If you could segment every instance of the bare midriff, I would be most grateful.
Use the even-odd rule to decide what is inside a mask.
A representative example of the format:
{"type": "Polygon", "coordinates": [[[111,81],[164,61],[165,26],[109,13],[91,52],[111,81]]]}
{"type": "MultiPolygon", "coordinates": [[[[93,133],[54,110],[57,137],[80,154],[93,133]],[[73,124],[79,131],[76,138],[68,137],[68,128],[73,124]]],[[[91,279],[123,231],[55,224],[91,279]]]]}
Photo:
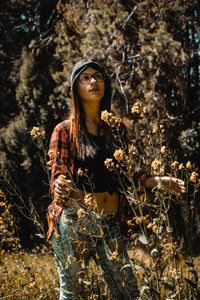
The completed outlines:
{"type": "Polygon", "coordinates": [[[70,198],[90,208],[92,207],[93,210],[97,212],[106,213],[111,213],[115,212],[118,208],[119,202],[119,195],[116,193],[114,191],[112,195],[108,192],[90,193],[80,190],[77,191],[72,191],[70,195],[70,198]],[[91,201],[89,200],[92,199],[91,201]]]}

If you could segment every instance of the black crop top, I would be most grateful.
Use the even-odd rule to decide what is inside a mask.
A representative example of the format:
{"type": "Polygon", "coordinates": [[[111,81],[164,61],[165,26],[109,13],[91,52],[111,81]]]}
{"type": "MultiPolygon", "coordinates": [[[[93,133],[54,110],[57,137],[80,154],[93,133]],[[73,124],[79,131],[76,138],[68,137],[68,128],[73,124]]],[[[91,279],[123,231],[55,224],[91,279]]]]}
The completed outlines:
{"type": "Polygon", "coordinates": [[[83,190],[87,192],[108,192],[111,194],[114,192],[118,192],[117,189],[119,185],[117,181],[113,176],[112,172],[107,169],[104,163],[105,160],[112,157],[112,155],[106,147],[105,136],[97,136],[89,134],[91,141],[96,144],[98,150],[94,157],[86,157],[84,160],[77,158],[74,159],[74,172],[73,179],[78,189],[83,190]],[[87,174],[90,179],[89,181],[86,175],[80,176],[77,172],[79,168],[84,172],[87,168],[87,174]]]}

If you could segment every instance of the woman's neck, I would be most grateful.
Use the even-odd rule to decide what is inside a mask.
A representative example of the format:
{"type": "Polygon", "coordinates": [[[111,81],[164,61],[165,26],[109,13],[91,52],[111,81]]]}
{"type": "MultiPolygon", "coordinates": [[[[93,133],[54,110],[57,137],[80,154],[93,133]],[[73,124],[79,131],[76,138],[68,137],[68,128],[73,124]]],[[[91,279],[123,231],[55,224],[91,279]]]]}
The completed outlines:
{"type": "Polygon", "coordinates": [[[84,103],[83,105],[83,109],[85,114],[85,118],[86,122],[94,123],[98,123],[100,118],[100,106],[95,103],[93,104],[84,103]]]}
{"type": "Polygon", "coordinates": [[[100,116],[100,104],[96,102],[92,103],[84,103],[86,102],[82,103],[84,112],[85,114],[85,122],[88,132],[94,135],[98,135],[103,133],[101,131],[100,128],[100,121],[101,123],[100,116]]]}

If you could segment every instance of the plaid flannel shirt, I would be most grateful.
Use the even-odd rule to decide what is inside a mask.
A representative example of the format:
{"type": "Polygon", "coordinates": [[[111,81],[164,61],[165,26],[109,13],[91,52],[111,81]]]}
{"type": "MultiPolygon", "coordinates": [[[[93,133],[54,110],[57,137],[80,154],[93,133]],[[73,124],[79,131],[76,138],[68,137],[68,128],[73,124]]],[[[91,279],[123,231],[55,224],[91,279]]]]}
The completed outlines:
{"type": "MultiPolygon", "coordinates": [[[[72,125],[72,120],[68,119],[60,123],[55,127],[51,137],[49,149],[50,150],[51,168],[51,173],[50,192],[53,198],[53,202],[49,205],[48,209],[47,218],[49,228],[47,234],[47,238],[50,238],[55,226],[55,222],[58,222],[60,216],[64,206],[60,203],[58,204],[54,198],[54,187],[57,179],[61,174],[65,175],[69,172],[73,175],[74,165],[74,145],[71,137],[70,136],[70,128],[72,125]]],[[[129,205],[128,201],[124,195],[120,195],[120,201],[119,205],[121,230],[122,234],[126,235],[127,229],[128,213],[129,209],[129,205]]],[[[121,125],[123,134],[127,135],[127,131],[125,126],[123,122],[119,123],[121,125]]],[[[145,174],[142,174],[143,178],[140,176],[143,181],[145,174]]]]}

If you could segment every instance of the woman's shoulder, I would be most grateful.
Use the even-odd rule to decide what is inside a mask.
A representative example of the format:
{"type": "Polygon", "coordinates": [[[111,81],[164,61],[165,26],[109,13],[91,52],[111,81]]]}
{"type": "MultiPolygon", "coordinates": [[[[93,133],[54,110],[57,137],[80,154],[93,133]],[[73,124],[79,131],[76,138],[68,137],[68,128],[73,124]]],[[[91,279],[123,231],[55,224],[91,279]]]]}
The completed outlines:
{"type": "Polygon", "coordinates": [[[59,123],[54,127],[54,131],[60,132],[65,131],[68,133],[71,131],[72,124],[72,120],[73,119],[69,118],[65,120],[64,120],[59,123]]]}

